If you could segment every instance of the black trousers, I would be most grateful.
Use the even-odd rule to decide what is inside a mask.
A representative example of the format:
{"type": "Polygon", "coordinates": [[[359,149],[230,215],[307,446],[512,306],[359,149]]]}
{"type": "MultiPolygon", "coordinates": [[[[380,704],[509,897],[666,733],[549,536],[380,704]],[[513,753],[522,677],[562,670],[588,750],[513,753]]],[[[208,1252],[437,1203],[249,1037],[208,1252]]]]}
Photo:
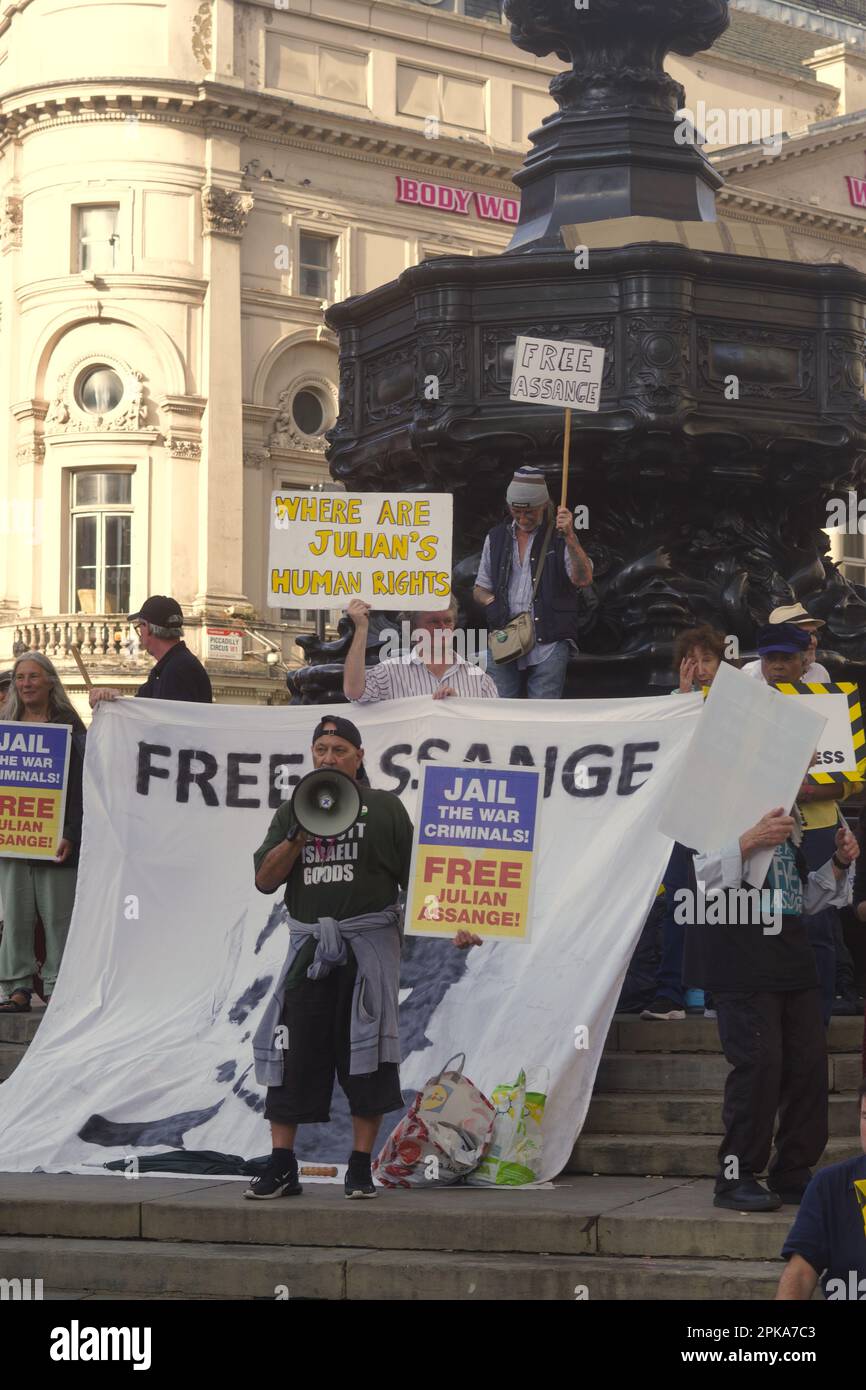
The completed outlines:
{"type": "Polygon", "coordinates": [[[788,992],[715,993],[719,1034],[724,1054],[733,1067],[726,1082],[722,1117],[725,1133],[719,1152],[719,1175],[715,1183],[718,1192],[766,1171],[778,1112],[774,1157],[768,1172],[770,1186],[780,1189],[799,1188],[807,1182],[826,1145],[828,1134],[828,1069],[820,990],[816,988],[788,992]]]}
{"type": "Polygon", "coordinates": [[[335,968],[321,980],[304,979],[287,991],[281,1022],[287,1027],[288,1039],[283,1062],[283,1084],[267,1089],[264,1118],[282,1124],[312,1124],[328,1122],[335,1075],[349,1102],[350,1114],[359,1117],[373,1117],[404,1108],[397,1063],[382,1062],[374,1073],[353,1075],[350,1070],[351,1009],[357,966],[350,949],[348,964],[335,968]]]}

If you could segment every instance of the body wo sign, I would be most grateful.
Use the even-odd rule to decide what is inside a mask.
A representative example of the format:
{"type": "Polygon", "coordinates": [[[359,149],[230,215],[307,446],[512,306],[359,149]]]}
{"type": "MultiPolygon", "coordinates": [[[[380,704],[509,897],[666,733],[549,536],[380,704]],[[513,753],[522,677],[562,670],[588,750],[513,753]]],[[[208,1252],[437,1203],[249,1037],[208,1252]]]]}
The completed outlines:
{"type": "Polygon", "coordinates": [[[586,343],[545,340],[520,336],[516,339],[510,397],[514,401],[543,404],[555,404],[567,409],[596,412],[600,409],[600,395],[606,350],[586,343]]]}
{"type": "Polygon", "coordinates": [[[272,494],[270,511],[268,606],[325,609],[341,606],[347,599],[358,598],[378,609],[428,610],[445,608],[450,596],[453,500],[450,494],[319,493],[285,490],[272,494]]]}
{"type": "Polygon", "coordinates": [[[405,927],[406,934],[450,937],[462,929],[483,937],[526,941],[530,935],[535,857],[542,792],[542,776],[538,770],[425,763],[422,768],[405,927]]]}

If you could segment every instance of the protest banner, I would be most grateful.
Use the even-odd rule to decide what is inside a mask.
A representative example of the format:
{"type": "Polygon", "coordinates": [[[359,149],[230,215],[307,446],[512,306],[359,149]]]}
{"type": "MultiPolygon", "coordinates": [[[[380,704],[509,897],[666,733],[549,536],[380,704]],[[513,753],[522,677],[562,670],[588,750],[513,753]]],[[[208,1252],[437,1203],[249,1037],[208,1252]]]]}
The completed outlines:
{"type": "MultiPolygon", "coordinates": [[[[783,699],[778,691],[722,663],[715,677],[692,740],[659,821],[659,829],[674,840],[703,854],[726,848],[774,807],[791,807],[824,729],[825,717],[806,702],[783,699]]],[[[758,889],[763,885],[773,853],[772,848],[751,855],[747,882],[758,889]]],[[[682,700],[697,701],[698,696],[682,696],[682,700]]]]}
{"type": "Polygon", "coordinates": [[[482,937],[527,940],[530,932],[536,842],[542,792],[540,772],[530,769],[449,766],[425,764],[422,771],[410,874],[411,896],[405,923],[405,934],[425,936],[453,936],[456,931],[468,930],[482,937]]]}
{"type": "MultiPolygon", "coordinates": [[[[107,703],[90,729],[84,769],[84,823],[76,900],[63,962],[52,1003],[26,1055],[0,1089],[0,1171],[103,1173],[109,1161],[125,1165],[184,1147],[252,1157],[271,1151],[263,1089],[254,1081],[252,1041],[286,957],[290,937],[281,890],[266,896],[254,886],[252,858],[275,812],[311,766],[311,733],[333,706],[281,708],[130,699],[107,703]]],[[[534,843],[536,866],[532,931],[528,941],[490,940],[466,953],[446,940],[407,936],[402,953],[400,991],[401,1083],[407,1103],[458,1046],[466,1053],[468,1075],[487,1093],[534,1060],[550,1069],[541,1179],[553,1178],[567,1162],[585,1116],[621,983],[671,850],[669,841],[654,828],[656,818],[699,717],[701,701],[650,698],[545,702],[542,719],[529,701],[409,698],[367,706],[357,711],[372,785],[397,795],[415,820],[422,768],[438,759],[473,776],[488,768],[539,770],[544,808],[534,843]],[[612,911],[613,885],[628,883],[612,911]]],[[[295,1148],[303,1163],[343,1163],[352,1146],[349,1106],[336,1086],[329,1124],[300,1125],[295,1148]]]]}
{"type": "Polygon", "coordinates": [[[848,781],[852,782],[866,780],[866,739],[858,685],[852,682],[836,683],[799,682],[795,683],[779,683],[775,686],[781,693],[809,698],[809,705],[826,718],[827,722],[817,746],[818,751],[816,765],[810,770],[809,778],[817,783],[827,785],[848,781]]]}
{"type": "Polygon", "coordinates": [[[63,725],[14,721],[0,723],[0,857],[50,860],[57,855],[63,827],[71,737],[70,727],[63,725]]]}
{"type": "Polygon", "coordinates": [[[586,343],[540,339],[518,336],[515,347],[510,397],[513,401],[542,404],[550,403],[563,405],[565,412],[561,506],[567,505],[567,487],[570,451],[571,411],[597,412],[600,407],[600,396],[606,350],[586,343]]]}
{"type": "Polygon", "coordinates": [[[332,609],[356,597],[381,610],[427,610],[446,607],[450,597],[453,500],[451,494],[400,494],[399,498],[384,493],[344,494],[283,490],[272,494],[270,510],[268,606],[332,609]]]}

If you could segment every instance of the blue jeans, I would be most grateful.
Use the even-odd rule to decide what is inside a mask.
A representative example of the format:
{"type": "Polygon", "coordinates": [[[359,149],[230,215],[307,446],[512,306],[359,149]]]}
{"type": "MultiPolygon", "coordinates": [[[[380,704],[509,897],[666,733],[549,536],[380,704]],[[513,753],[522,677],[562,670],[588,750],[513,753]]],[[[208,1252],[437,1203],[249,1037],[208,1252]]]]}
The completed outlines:
{"type": "Polygon", "coordinates": [[[548,657],[540,664],[526,668],[525,672],[520,670],[516,661],[503,665],[496,665],[492,660],[487,670],[495,682],[500,698],[522,698],[524,676],[526,681],[526,699],[558,699],[562,697],[571,647],[569,641],[562,641],[557,643],[548,657]]]}

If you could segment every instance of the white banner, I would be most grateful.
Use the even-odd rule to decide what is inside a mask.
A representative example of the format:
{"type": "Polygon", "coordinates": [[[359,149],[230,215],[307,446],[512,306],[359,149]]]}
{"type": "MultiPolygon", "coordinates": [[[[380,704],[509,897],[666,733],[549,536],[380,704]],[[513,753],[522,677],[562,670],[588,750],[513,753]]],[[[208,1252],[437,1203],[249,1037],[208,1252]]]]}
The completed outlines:
{"type": "MultiPolygon", "coordinates": [[[[251,1038],[289,944],[281,893],[267,898],[254,889],[252,855],[264,836],[276,803],[310,767],[310,734],[324,709],[211,706],[129,699],[99,709],[89,735],[85,771],[85,821],[76,905],[54,1000],[22,1063],[0,1089],[0,1171],[98,1172],[111,1159],[133,1169],[136,1159],[182,1146],[253,1157],[271,1151],[252,1065],[251,1038]]],[[[402,1082],[406,1098],[457,1051],[467,1052],[466,1073],[488,1093],[526,1066],[547,1065],[552,1080],[545,1121],[544,1177],[561,1172],[582,1125],[621,981],[670,852],[670,843],[654,826],[700,713],[700,700],[657,698],[602,701],[434,701],[421,697],[354,710],[365,739],[366,762],[372,785],[399,793],[414,813],[420,760],[542,768],[544,789],[531,941],[490,941],[466,954],[444,940],[406,939],[401,992],[402,1082]]],[[[303,1158],[344,1163],[351,1147],[346,1107],[336,1087],[331,1125],[301,1128],[297,1148],[303,1158]]],[[[382,1139],[399,1116],[386,1116],[382,1139]]]]}
{"type": "Polygon", "coordinates": [[[433,610],[446,608],[450,596],[453,499],[451,494],[326,493],[284,490],[271,494],[269,537],[269,607],[335,608],[357,597],[380,610],[433,610]]]}

